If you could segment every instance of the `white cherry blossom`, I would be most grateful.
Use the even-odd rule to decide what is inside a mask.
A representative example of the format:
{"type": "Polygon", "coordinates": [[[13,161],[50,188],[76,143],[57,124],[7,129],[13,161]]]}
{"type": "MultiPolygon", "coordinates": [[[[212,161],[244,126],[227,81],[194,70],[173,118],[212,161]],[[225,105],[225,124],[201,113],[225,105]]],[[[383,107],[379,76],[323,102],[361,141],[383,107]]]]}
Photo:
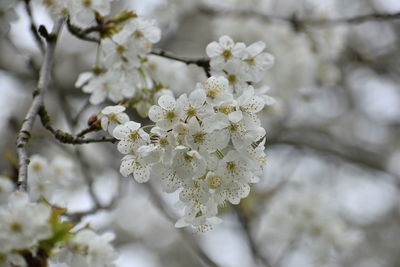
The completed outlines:
{"type": "Polygon", "coordinates": [[[72,22],[76,24],[81,24],[86,25],[94,22],[95,18],[95,12],[96,12],[103,16],[107,15],[110,11],[111,7],[111,2],[114,0],[65,0],[72,22]]]}
{"type": "Polygon", "coordinates": [[[133,54],[139,55],[148,53],[151,51],[153,43],[157,43],[161,37],[161,32],[159,28],[155,26],[155,21],[150,21],[139,18],[131,20],[118,34],[114,35],[113,39],[119,44],[126,44],[126,48],[133,54]]]}
{"type": "Polygon", "coordinates": [[[84,229],[77,232],[75,236],[58,250],[56,254],[51,257],[51,261],[58,263],[64,263],[69,266],[92,267],[105,267],[114,266],[113,262],[117,259],[117,255],[110,242],[114,239],[114,235],[110,233],[105,233],[100,235],[89,229],[84,229]]]}
{"type": "Polygon", "coordinates": [[[115,105],[117,106],[108,106],[103,109],[100,114],[99,119],[100,117],[101,126],[104,131],[107,131],[112,135],[115,128],[119,125],[129,121],[129,116],[125,113],[124,112],[126,108],[125,107],[120,105],[115,105]]]}
{"type": "Polygon", "coordinates": [[[183,179],[193,179],[198,178],[204,175],[206,170],[206,162],[204,158],[196,151],[184,146],[178,146],[175,148],[176,152],[172,165],[173,168],[178,176],[183,179]]]}
{"type": "Polygon", "coordinates": [[[243,43],[236,43],[228,36],[224,35],[219,38],[219,42],[212,42],[207,46],[206,51],[207,54],[211,59],[210,63],[211,67],[217,70],[222,70],[227,62],[238,61],[242,58],[245,52],[246,45],[243,43]]]}
{"type": "Polygon", "coordinates": [[[176,107],[176,102],[175,98],[169,95],[164,95],[159,98],[158,102],[159,106],[154,105],[150,108],[149,113],[149,117],[152,121],[156,123],[156,125],[163,129],[167,130],[173,128],[179,121],[181,117],[181,113],[176,107]]]}
{"type": "Polygon", "coordinates": [[[30,248],[35,245],[38,241],[50,238],[52,234],[52,229],[48,221],[50,217],[51,210],[50,207],[44,204],[37,204],[29,201],[29,196],[23,192],[15,192],[10,197],[7,208],[0,208],[0,252],[8,252],[14,249],[17,250],[30,248]]]}
{"type": "Polygon", "coordinates": [[[131,121],[129,121],[121,125],[116,126],[113,132],[113,136],[120,141],[118,143],[118,149],[121,153],[125,154],[134,153],[139,147],[143,145],[147,145],[150,141],[150,137],[144,130],[140,128],[141,124],[131,121]]]}
{"type": "Polygon", "coordinates": [[[121,174],[126,177],[130,175],[134,176],[133,177],[137,182],[142,183],[147,182],[150,178],[150,171],[151,165],[150,165],[143,160],[140,156],[136,155],[129,154],[129,155],[124,156],[121,163],[120,170],[121,174]]]}
{"type": "Polygon", "coordinates": [[[203,118],[209,115],[212,107],[206,103],[206,95],[205,91],[200,89],[195,89],[189,96],[189,97],[185,94],[181,95],[177,100],[177,109],[180,111],[178,112],[184,116],[182,117],[190,118],[195,116],[201,118],[203,118]]]}
{"type": "Polygon", "coordinates": [[[79,77],[75,85],[75,86],[80,87],[82,86],[82,91],[86,93],[90,93],[91,95],[89,100],[91,104],[95,105],[100,103],[104,101],[108,98],[114,102],[118,102],[122,100],[123,96],[120,89],[117,85],[118,85],[118,80],[116,74],[112,72],[102,72],[100,73],[82,73],[79,77]]]}
{"type": "Polygon", "coordinates": [[[216,105],[224,101],[232,98],[232,89],[230,88],[228,80],[224,77],[223,76],[217,77],[213,76],[209,78],[203,84],[201,83],[197,84],[197,88],[205,91],[207,96],[207,99],[211,104],[216,105]]]}
{"type": "Polygon", "coordinates": [[[274,62],[274,58],[270,53],[263,52],[266,46],[264,42],[259,41],[252,44],[245,49],[245,53],[243,59],[245,67],[245,72],[248,77],[248,81],[255,82],[259,82],[263,78],[264,72],[273,66],[274,62]]]}
{"type": "Polygon", "coordinates": [[[188,122],[189,127],[189,131],[186,137],[186,141],[189,146],[194,150],[199,151],[201,154],[206,153],[211,153],[216,151],[216,150],[225,148],[229,142],[229,133],[227,129],[218,130],[210,132],[208,132],[203,123],[201,126],[198,121],[194,116],[188,122]]]}

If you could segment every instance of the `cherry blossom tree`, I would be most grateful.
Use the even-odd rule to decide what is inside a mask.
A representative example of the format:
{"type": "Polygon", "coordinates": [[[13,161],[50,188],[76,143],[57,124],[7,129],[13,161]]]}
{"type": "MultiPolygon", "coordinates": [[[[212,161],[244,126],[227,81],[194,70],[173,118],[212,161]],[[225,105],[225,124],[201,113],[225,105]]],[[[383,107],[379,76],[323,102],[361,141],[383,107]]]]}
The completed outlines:
{"type": "Polygon", "coordinates": [[[185,1],[61,0],[3,0],[0,4],[0,80],[4,85],[4,128],[0,147],[6,157],[0,164],[0,266],[269,266],[395,266],[398,262],[398,199],[400,147],[397,139],[400,114],[398,32],[399,6],[383,1],[305,0],[185,1]]]}

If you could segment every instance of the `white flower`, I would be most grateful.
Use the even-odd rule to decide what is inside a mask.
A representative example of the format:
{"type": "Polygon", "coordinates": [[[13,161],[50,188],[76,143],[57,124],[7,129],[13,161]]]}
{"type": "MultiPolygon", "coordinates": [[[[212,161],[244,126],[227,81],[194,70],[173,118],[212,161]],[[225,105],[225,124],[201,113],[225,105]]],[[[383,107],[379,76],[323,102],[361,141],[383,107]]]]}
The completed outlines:
{"type": "Polygon", "coordinates": [[[142,156],[145,161],[149,163],[156,163],[160,161],[166,165],[170,165],[172,161],[173,157],[174,149],[176,145],[176,140],[172,132],[166,131],[158,127],[154,127],[151,129],[152,139],[151,137],[152,143],[147,146],[142,146],[138,149],[138,153],[142,156]]]}
{"type": "Polygon", "coordinates": [[[201,154],[206,153],[211,153],[224,148],[228,145],[229,141],[229,133],[227,129],[218,130],[210,132],[206,129],[204,124],[200,125],[196,117],[192,117],[188,123],[189,127],[189,131],[186,137],[186,141],[189,146],[194,150],[198,150],[201,154]]]}
{"type": "Polygon", "coordinates": [[[0,252],[7,252],[13,250],[27,249],[35,245],[38,241],[50,238],[52,234],[52,228],[48,221],[51,213],[51,208],[44,204],[31,203],[27,194],[22,192],[16,192],[11,195],[7,208],[0,208],[0,252]]]}
{"type": "Polygon", "coordinates": [[[241,114],[237,116],[241,119],[233,122],[237,122],[240,121],[243,117],[244,116],[250,117],[254,120],[256,121],[255,114],[259,112],[263,109],[265,105],[265,101],[262,97],[255,95],[254,89],[252,86],[248,86],[248,87],[237,100],[237,105],[236,112],[240,113],[241,114]]]}
{"type": "Polygon", "coordinates": [[[163,191],[167,193],[172,193],[178,190],[182,186],[183,182],[184,179],[178,176],[177,175],[175,170],[174,170],[169,166],[164,165],[159,163],[160,164],[155,164],[153,168],[154,168],[155,174],[156,172],[160,178],[161,176],[161,186],[163,191]]]}
{"type": "Polygon", "coordinates": [[[131,121],[125,123],[116,127],[113,132],[113,136],[120,141],[118,143],[118,150],[123,154],[135,153],[140,146],[146,145],[150,142],[150,138],[148,134],[144,130],[140,128],[141,124],[131,121]]]}
{"type": "Polygon", "coordinates": [[[157,43],[161,37],[161,32],[159,28],[155,26],[155,21],[152,21],[140,19],[133,19],[128,24],[123,27],[122,31],[113,36],[113,38],[117,43],[122,44],[127,44],[126,48],[131,51],[132,54],[140,55],[149,53],[151,51],[153,43],[157,43]]]}
{"type": "Polygon", "coordinates": [[[75,85],[77,87],[83,86],[82,89],[83,92],[92,94],[89,99],[90,103],[95,105],[100,103],[104,101],[108,98],[114,102],[122,101],[123,97],[119,89],[114,86],[117,82],[116,76],[111,72],[102,73],[98,74],[91,73],[86,72],[81,74],[78,79],[75,85]]]}
{"type": "Polygon", "coordinates": [[[232,150],[227,153],[218,163],[218,168],[217,166],[216,174],[222,177],[222,179],[233,182],[247,183],[251,182],[252,173],[251,166],[248,159],[242,156],[239,152],[232,150]]]}
{"type": "Polygon", "coordinates": [[[229,82],[226,78],[222,76],[218,77],[213,76],[209,78],[208,77],[207,81],[202,84],[201,83],[197,84],[197,88],[205,91],[207,96],[207,100],[208,100],[210,104],[216,105],[224,101],[228,100],[232,98],[232,94],[231,89],[229,86],[229,82]]]}
{"type": "Polygon", "coordinates": [[[65,0],[72,22],[78,24],[84,24],[86,25],[95,21],[95,13],[96,12],[103,16],[107,15],[110,11],[110,7],[113,0],[65,0]]]}
{"type": "Polygon", "coordinates": [[[212,111],[212,107],[206,103],[206,95],[205,91],[200,89],[196,89],[196,90],[192,92],[189,96],[188,98],[186,94],[181,95],[177,100],[177,110],[179,110],[179,113],[183,115],[183,117],[188,118],[194,117],[195,116],[199,118],[203,118],[209,115],[212,111]]]}
{"type": "Polygon", "coordinates": [[[135,180],[140,183],[144,183],[148,181],[150,177],[150,171],[151,165],[150,165],[143,160],[140,156],[134,155],[127,155],[125,156],[124,156],[121,163],[120,170],[121,174],[126,177],[130,175],[132,175],[135,180]]]}
{"type": "Polygon", "coordinates": [[[149,118],[159,127],[166,130],[173,128],[179,121],[181,117],[180,111],[176,109],[176,102],[173,96],[168,95],[164,95],[159,98],[158,102],[159,106],[155,105],[152,106],[149,111],[149,118]]]}
{"type": "Polygon", "coordinates": [[[228,36],[224,35],[219,38],[219,43],[215,42],[215,41],[207,45],[206,51],[207,55],[211,58],[210,64],[213,69],[218,70],[222,70],[227,62],[238,61],[243,57],[245,51],[246,45],[243,43],[236,43],[228,36]]]}
{"type": "Polygon", "coordinates": [[[244,63],[239,61],[240,62],[229,62],[225,65],[223,70],[217,71],[212,71],[212,74],[218,76],[224,76],[229,81],[229,85],[233,88],[234,95],[238,95],[239,94],[247,88],[248,76],[247,72],[244,66],[244,63]]]}
{"type": "Polygon", "coordinates": [[[266,52],[262,52],[265,48],[265,42],[259,41],[252,44],[246,48],[244,58],[243,56],[243,61],[245,64],[245,72],[248,77],[248,81],[254,82],[258,82],[264,77],[265,71],[269,69],[274,63],[274,59],[272,55],[266,52]]]}
{"type": "Polygon", "coordinates": [[[221,222],[222,220],[216,217],[218,210],[217,206],[213,199],[208,191],[207,185],[202,181],[189,181],[184,190],[180,191],[180,199],[185,205],[184,216],[176,222],[175,227],[184,227],[190,225],[200,231],[204,232],[213,228],[213,226],[221,222]]]}
{"type": "Polygon", "coordinates": [[[172,165],[173,168],[178,176],[183,179],[193,179],[198,178],[204,175],[206,170],[206,162],[204,158],[196,151],[184,146],[178,146],[175,148],[176,152],[172,165]]]}
{"type": "Polygon", "coordinates": [[[113,247],[110,243],[114,238],[114,234],[108,233],[100,235],[89,229],[84,229],[78,232],[77,232],[73,239],[67,242],[67,244],[60,248],[56,254],[52,255],[51,260],[55,262],[64,263],[69,266],[90,267],[107,267],[114,266],[113,262],[117,259],[117,255],[113,247]]]}
{"type": "Polygon", "coordinates": [[[72,0],[63,1],[65,0],[50,0],[52,1],[46,0],[42,0],[43,4],[49,8],[53,16],[63,15],[67,15],[68,13],[68,6],[70,5],[71,1],[72,0]]]}
{"type": "Polygon", "coordinates": [[[137,49],[130,47],[135,44],[132,42],[127,42],[131,39],[122,40],[115,37],[111,39],[104,39],[101,44],[101,48],[103,53],[104,60],[104,64],[110,68],[119,65],[123,65],[130,69],[134,67],[138,67],[140,64],[140,58],[137,56],[139,55],[137,49]],[[127,43],[123,42],[121,41],[126,41],[127,43]]]}
{"type": "Polygon", "coordinates": [[[129,121],[129,119],[128,115],[124,112],[126,108],[125,107],[120,105],[115,105],[117,106],[110,106],[106,107],[102,110],[100,115],[101,121],[101,126],[104,131],[108,131],[112,136],[115,128],[119,125],[129,121]]]}

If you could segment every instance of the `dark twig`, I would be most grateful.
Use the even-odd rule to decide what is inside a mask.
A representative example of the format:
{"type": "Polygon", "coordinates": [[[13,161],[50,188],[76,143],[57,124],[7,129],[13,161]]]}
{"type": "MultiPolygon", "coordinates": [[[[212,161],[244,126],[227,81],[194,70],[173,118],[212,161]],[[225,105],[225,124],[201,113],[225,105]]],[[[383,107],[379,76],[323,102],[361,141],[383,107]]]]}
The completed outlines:
{"type": "Polygon", "coordinates": [[[38,113],[40,117],[42,125],[60,142],[66,144],[79,145],[83,144],[98,143],[109,142],[113,143],[117,142],[117,139],[113,138],[104,137],[96,138],[83,138],[79,136],[76,136],[58,129],[54,129],[52,125],[51,124],[51,120],[44,106],[45,105],[41,105],[39,109],[38,113]]]}
{"type": "Polygon", "coordinates": [[[47,46],[44,57],[44,61],[41,68],[39,80],[36,88],[33,93],[33,100],[19,132],[17,138],[17,151],[19,159],[18,190],[26,191],[27,187],[27,167],[29,163],[29,158],[27,153],[26,146],[31,136],[31,132],[36,117],[43,103],[45,93],[49,85],[52,67],[53,67],[55,51],[58,34],[60,33],[65,18],[59,18],[55,24],[51,34],[46,38],[47,46]]]}
{"type": "Polygon", "coordinates": [[[84,136],[89,133],[101,130],[101,126],[100,128],[98,124],[92,124],[92,125],[82,130],[78,133],[75,135],[80,138],[84,136]]]}
{"type": "Polygon", "coordinates": [[[82,29],[72,24],[69,18],[67,20],[67,27],[70,33],[72,34],[79,39],[86,41],[97,43],[100,43],[100,39],[95,37],[89,36],[90,33],[98,31],[98,27],[96,26],[85,29],[82,29]]]}
{"type": "MultiPolygon", "coordinates": [[[[170,59],[182,62],[186,64],[194,64],[204,69],[205,72],[208,78],[211,76],[210,71],[210,60],[207,58],[200,58],[196,59],[184,57],[177,56],[169,52],[158,49],[154,49],[151,54],[170,59]]],[[[67,23],[67,27],[71,34],[72,34],[78,38],[87,41],[98,43],[102,42],[100,39],[92,37],[87,34],[94,32],[98,32],[101,30],[99,26],[95,26],[84,29],[82,29],[72,24],[68,18],[67,23]]]]}
{"type": "Polygon", "coordinates": [[[169,52],[158,49],[154,49],[151,53],[151,54],[170,59],[177,61],[179,61],[189,65],[190,64],[194,64],[204,69],[205,72],[208,78],[211,76],[210,69],[210,60],[207,58],[200,58],[196,59],[184,57],[177,56],[169,52]]]}
{"type": "Polygon", "coordinates": [[[30,4],[31,0],[24,0],[25,5],[25,9],[28,15],[30,22],[30,29],[35,40],[37,44],[40,51],[44,54],[45,52],[45,47],[43,41],[40,36],[38,32],[38,27],[35,22],[34,20],[32,11],[31,6],[30,4]]]}

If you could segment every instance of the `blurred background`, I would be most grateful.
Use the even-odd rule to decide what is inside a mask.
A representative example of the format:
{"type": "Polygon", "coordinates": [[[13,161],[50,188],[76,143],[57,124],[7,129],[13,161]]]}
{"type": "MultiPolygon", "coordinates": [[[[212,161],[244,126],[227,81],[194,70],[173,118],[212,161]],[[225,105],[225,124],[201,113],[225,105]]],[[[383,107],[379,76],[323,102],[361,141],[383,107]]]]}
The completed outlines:
{"type": "MultiPolygon", "coordinates": [[[[275,64],[261,83],[270,86],[269,94],[276,99],[276,104],[262,111],[260,115],[267,133],[266,151],[268,156],[263,179],[253,186],[250,196],[237,206],[229,206],[220,211],[223,222],[210,232],[198,233],[174,228],[178,209],[173,206],[178,196],[161,193],[155,178],[150,185],[140,185],[119,175],[120,155],[113,144],[93,144],[76,147],[60,144],[37,122],[29,146],[29,153],[40,155],[50,161],[70,162],[69,168],[77,176],[86,176],[85,185],[56,199],[78,215],[94,207],[93,194],[105,207],[84,218],[82,224],[89,223],[93,228],[116,233],[114,245],[121,254],[115,265],[123,267],[138,266],[145,267],[214,266],[235,267],[260,266],[299,267],[316,266],[393,267],[400,266],[400,44],[400,1],[396,0],[150,0],[120,0],[113,5],[116,12],[125,8],[136,10],[142,16],[156,20],[162,31],[162,40],[155,47],[194,59],[205,57],[205,46],[223,35],[229,35],[235,40],[249,44],[260,40],[266,43],[266,50],[275,57],[275,64]],[[361,17],[370,14],[398,14],[382,18],[376,15],[361,17]]],[[[8,13],[0,11],[0,173],[14,178],[16,174],[15,138],[30,103],[42,57],[30,30],[30,22],[22,0],[8,13]]],[[[76,39],[65,28],[58,46],[53,82],[45,101],[56,128],[75,133],[86,127],[88,118],[110,103],[99,106],[88,105],[88,95],[73,86],[79,74],[92,68],[96,55],[96,44],[76,39]]],[[[177,96],[191,91],[196,83],[205,79],[204,71],[198,67],[150,55],[148,65],[154,76],[177,96]]],[[[49,29],[53,22],[44,6],[38,1],[32,1],[32,12],[37,25],[45,24],[49,29]]],[[[137,114],[131,113],[131,119],[136,120],[137,114]]]]}

